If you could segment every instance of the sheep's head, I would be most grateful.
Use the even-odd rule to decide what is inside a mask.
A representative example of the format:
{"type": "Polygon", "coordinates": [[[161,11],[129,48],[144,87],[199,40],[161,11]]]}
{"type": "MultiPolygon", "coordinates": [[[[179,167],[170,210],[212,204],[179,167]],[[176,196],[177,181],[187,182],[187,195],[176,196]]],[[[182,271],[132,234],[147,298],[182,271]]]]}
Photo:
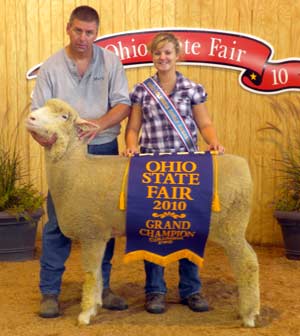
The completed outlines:
{"type": "Polygon", "coordinates": [[[45,139],[50,139],[55,133],[57,137],[55,144],[49,149],[49,154],[52,160],[57,160],[62,157],[66,150],[71,139],[75,138],[77,134],[76,125],[81,122],[77,112],[69,105],[63,101],[58,99],[49,99],[43,107],[31,112],[28,117],[26,123],[26,127],[30,132],[34,132],[45,139]]]}

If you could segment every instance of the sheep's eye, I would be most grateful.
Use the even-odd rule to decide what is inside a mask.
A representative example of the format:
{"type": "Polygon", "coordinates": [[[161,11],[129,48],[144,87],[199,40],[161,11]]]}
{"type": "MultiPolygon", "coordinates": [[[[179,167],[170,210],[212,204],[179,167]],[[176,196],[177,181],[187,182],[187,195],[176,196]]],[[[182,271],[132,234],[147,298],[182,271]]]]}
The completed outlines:
{"type": "Polygon", "coordinates": [[[68,115],[66,114],[64,114],[60,116],[62,117],[62,118],[66,120],[68,119],[68,115]]]}

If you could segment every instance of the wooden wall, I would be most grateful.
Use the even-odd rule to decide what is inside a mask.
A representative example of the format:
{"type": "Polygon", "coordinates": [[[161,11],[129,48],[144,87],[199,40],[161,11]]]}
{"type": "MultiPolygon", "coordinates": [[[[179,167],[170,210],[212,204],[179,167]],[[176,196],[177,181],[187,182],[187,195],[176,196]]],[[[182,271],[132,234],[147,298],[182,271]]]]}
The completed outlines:
{"type": "MultiPolygon", "coordinates": [[[[253,35],[270,43],[275,49],[274,59],[279,59],[300,56],[300,1],[290,0],[125,0],[94,0],[86,1],[64,0],[2,0],[0,11],[1,15],[0,26],[0,96],[0,117],[9,109],[9,117],[1,126],[1,132],[14,127],[17,122],[22,120],[22,112],[30,100],[30,96],[35,80],[27,81],[25,75],[28,69],[43,61],[53,53],[68,43],[65,27],[71,10],[76,6],[86,4],[93,6],[100,13],[101,23],[99,35],[115,33],[130,30],[165,27],[189,27],[228,30],[253,35]]],[[[277,183],[273,172],[271,158],[277,155],[272,147],[258,140],[257,129],[267,121],[273,121],[275,117],[269,107],[269,96],[252,93],[243,89],[238,82],[239,71],[210,67],[182,66],[178,69],[192,79],[203,84],[208,91],[209,99],[207,104],[220,138],[228,153],[238,154],[247,158],[251,168],[255,187],[253,213],[248,229],[247,236],[250,242],[260,244],[282,244],[282,238],[278,227],[273,219],[270,204],[273,198],[277,183]]],[[[47,188],[45,178],[42,151],[29,137],[22,127],[19,142],[20,148],[24,157],[24,167],[29,169],[28,179],[46,194],[47,188]]],[[[144,79],[153,71],[150,67],[126,70],[131,88],[133,84],[144,79]]],[[[291,92],[274,95],[275,99],[280,102],[287,98],[293,101],[300,92],[291,92]]],[[[121,149],[124,143],[122,134],[120,141],[121,149]]],[[[289,127],[289,120],[286,120],[286,127],[289,127]]]]}

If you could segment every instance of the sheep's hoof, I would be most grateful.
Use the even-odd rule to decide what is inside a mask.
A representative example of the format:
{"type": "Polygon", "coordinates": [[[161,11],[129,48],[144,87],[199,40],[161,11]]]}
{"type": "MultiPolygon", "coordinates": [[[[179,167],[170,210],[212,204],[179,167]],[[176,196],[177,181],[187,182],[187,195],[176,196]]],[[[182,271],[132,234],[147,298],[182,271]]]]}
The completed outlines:
{"type": "Polygon", "coordinates": [[[93,307],[86,311],[80,313],[79,317],[78,318],[78,324],[81,325],[89,325],[91,317],[95,316],[97,312],[97,308],[95,307],[93,307]]]}
{"type": "Polygon", "coordinates": [[[243,320],[243,326],[245,327],[252,328],[256,327],[256,318],[258,315],[256,314],[254,314],[247,317],[244,317],[243,320]]]}
{"type": "Polygon", "coordinates": [[[250,319],[244,319],[243,322],[243,326],[246,327],[251,328],[255,327],[255,321],[250,319]]]}
{"type": "Polygon", "coordinates": [[[80,326],[87,325],[90,323],[90,317],[89,315],[88,317],[86,313],[80,313],[79,317],[78,318],[78,323],[80,326]]]}
{"type": "Polygon", "coordinates": [[[99,305],[101,308],[103,304],[102,303],[102,295],[100,295],[96,298],[98,299],[96,300],[98,305],[99,305]]]}

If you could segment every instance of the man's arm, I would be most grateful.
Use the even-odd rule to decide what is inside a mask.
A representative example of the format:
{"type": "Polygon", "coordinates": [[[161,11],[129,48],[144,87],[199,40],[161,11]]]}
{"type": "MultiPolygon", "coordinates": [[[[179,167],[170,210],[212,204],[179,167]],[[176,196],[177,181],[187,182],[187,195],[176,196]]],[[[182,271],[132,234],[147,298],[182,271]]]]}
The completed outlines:
{"type": "Polygon", "coordinates": [[[103,131],[108,128],[112,127],[118,124],[128,116],[130,112],[130,106],[125,104],[117,104],[104,115],[98,119],[90,120],[86,123],[84,122],[80,123],[89,129],[79,131],[78,134],[81,139],[88,139],[89,142],[99,133],[103,131]],[[90,123],[98,126],[96,129],[90,123]]]}
{"type": "Polygon", "coordinates": [[[119,59],[115,54],[110,56],[111,65],[111,69],[109,83],[109,90],[108,95],[109,105],[113,107],[109,110],[104,115],[97,119],[87,120],[98,126],[97,130],[90,125],[88,125],[88,130],[82,130],[79,134],[80,138],[85,138],[90,141],[99,133],[109,128],[119,124],[123,120],[129,115],[131,102],[130,101],[128,91],[128,82],[126,76],[125,71],[119,59]]]}

